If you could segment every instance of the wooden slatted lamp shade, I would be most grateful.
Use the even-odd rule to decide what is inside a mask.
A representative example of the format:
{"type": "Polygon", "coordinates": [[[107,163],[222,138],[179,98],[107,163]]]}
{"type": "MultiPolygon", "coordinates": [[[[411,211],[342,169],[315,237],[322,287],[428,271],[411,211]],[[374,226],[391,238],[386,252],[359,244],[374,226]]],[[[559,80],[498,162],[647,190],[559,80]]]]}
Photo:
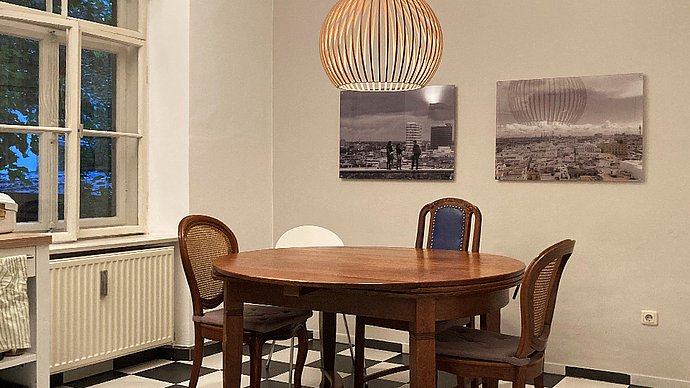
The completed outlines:
{"type": "Polygon", "coordinates": [[[339,0],[332,8],[322,25],[320,37],[320,52],[322,64],[331,82],[340,89],[358,91],[403,91],[417,89],[423,87],[431,80],[439,65],[443,47],[443,38],[440,24],[431,7],[423,0],[339,0]]]}

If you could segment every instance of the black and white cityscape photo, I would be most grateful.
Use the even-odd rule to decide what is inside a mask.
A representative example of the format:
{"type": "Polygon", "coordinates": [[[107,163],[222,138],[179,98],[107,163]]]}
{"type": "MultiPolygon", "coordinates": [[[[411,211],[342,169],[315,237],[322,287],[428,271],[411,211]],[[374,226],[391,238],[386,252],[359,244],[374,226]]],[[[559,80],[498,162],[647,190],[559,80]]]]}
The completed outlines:
{"type": "Polygon", "coordinates": [[[503,81],[497,83],[495,180],[514,181],[640,181],[644,180],[643,152],[643,74],[630,74],[503,81]]]}
{"type": "Polygon", "coordinates": [[[430,86],[413,91],[403,92],[370,93],[342,91],[340,98],[340,177],[354,179],[441,180],[452,180],[454,176],[456,112],[456,88],[452,85],[430,86]]]}

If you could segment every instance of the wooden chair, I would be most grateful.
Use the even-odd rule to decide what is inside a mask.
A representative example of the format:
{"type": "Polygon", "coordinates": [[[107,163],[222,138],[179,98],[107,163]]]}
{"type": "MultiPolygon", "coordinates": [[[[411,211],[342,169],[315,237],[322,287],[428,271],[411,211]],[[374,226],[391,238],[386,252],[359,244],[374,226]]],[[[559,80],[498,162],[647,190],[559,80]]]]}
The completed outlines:
{"type": "MultiPolygon", "coordinates": [[[[203,215],[189,215],[181,220],[178,227],[178,236],[183,267],[192,298],[195,335],[192,372],[189,387],[196,387],[198,381],[203,355],[204,338],[222,342],[223,336],[223,309],[204,311],[218,307],[223,301],[223,282],[212,277],[212,260],[220,256],[238,252],[239,248],[235,235],[224,223],[212,217],[203,215]]],[[[263,343],[272,340],[284,340],[298,336],[298,351],[294,377],[294,386],[300,388],[302,371],[305,363],[308,349],[306,326],[306,320],[312,315],[311,311],[272,306],[244,304],[244,331],[243,342],[249,346],[250,358],[250,386],[254,388],[260,387],[262,370],[261,365],[263,343]]]]}
{"type": "Polygon", "coordinates": [[[520,293],[521,321],[521,337],[462,327],[454,327],[437,335],[436,348],[436,359],[437,369],[452,373],[458,376],[458,387],[465,387],[464,378],[484,377],[512,381],[514,387],[525,387],[527,381],[533,379],[536,388],[543,388],[544,355],[552,321],[558,288],[564,267],[573,252],[575,240],[564,240],[542,251],[530,264],[526,270],[520,293]]]}
{"type": "MultiPolygon", "coordinates": [[[[415,248],[458,250],[478,252],[480,240],[482,216],[479,208],[467,201],[456,198],[443,198],[423,206],[419,214],[415,248]]],[[[370,375],[365,375],[365,362],[364,355],[366,326],[374,326],[403,331],[409,331],[409,323],[404,321],[363,317],[358,316],[356,320],[355,337],[355,358],[354,387],[359,388],[364,387],[366,382],[377,378],[409,369],[408,365],[403,365],[374,373],[370,375]]],[[[469,323],[468,319],[452,321],[437,322],[436,332],[458,325],[465,325],[469,323]]]]}

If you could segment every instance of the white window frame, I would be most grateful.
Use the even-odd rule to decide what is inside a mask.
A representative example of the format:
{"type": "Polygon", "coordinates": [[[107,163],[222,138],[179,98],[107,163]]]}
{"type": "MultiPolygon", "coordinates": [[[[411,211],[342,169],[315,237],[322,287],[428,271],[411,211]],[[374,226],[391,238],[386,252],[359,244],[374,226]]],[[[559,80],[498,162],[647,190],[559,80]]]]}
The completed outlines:
{"type": "Polygon", "coordinates": [[[129,19],[136,18],[138,30],[112,26],[68,17],[68,0],[62,0],[61,14],[52,14],[52,0],[46,0],[47,11],[37,10],[0,1],[0,33],[39,40],[39,126],[29,126],[0,124],[0,132],[40,134],[39,183],[39,200],[41,204],[38,222],[17,224],[17,231],[50,231],[58,226],[62,231],[52,233],[54,242],[72,241],[80,239],[147,232],[147,182],[146,175],[147,157],[146,152],[147,106],[146,21],[146,0],[139,0],[134,10],[130,1],[118,1],[117,18],[129,19]],[[116,171],[114,183],[117,213],[115,217],[79,220],[80,175],[79,156],[80,139],[83,135],[137,141],[136,192],[132,193],[124,183],[124,174],[133,175],[121,147],[116,147],[113,160],[116,171]],[[131,108],[131,104],[115,103],[115,128],[111,131],[81,130],[81,49],[96,49],[117,54],[115,101],[127,101],[126,96],[136,96],[137,108],[131,108]],[[58,127],[57,117],[58,105],[56,98],[58,83],[58,51],[60,44],[65,44],[66,51],[65,128],[58,127]],[[60,133],[65,135],[64,221],[57,221],[57,175],[57,138],[60,133]],[[137,203],[136,216],[124,213],[133,211],[125,205],[135,199],[137,203]],[[136,80],[128,79],[128,71],[136,65],[136,80]],[[56,40],[51,30],[61,32],[56,40]],[[131,63],[132,55],[136,55],[136,64],[131,63]],[[135,114],[135,123],[128,118],[135,114]],[[137,112],[125,112],[129,108],[137,112]]]}

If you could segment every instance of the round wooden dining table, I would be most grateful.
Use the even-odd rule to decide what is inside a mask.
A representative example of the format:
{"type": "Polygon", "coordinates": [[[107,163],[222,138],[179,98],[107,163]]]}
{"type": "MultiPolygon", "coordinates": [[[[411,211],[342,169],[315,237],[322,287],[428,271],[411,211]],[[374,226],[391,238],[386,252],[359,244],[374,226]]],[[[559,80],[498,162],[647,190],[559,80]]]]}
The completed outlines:
{"type": "Polygon", "coordinates": [[[500,331],[500,309],[509,302],[509,289],[519,284],[525,269],[524,263],[516,259],[495,254],[444,250],[386,247],[309,247],[304,248],[283,248],[248,251],[220,257],[213,262],[214,276],[224,281],[225,333],[223,343],[223,359],[224,387],[240,387],[242,351],[243,303],[257,303],[317,310],[322,312],[320,329],[323,376],[321,387],[341,386],[335,367],[335,313],[343,313],[380,318],[394,319],[409,322],[410,388],[427,388],[436,386],[435,344],[435,322],[477,315],[486,316],[486,329],[500,331]]]}

